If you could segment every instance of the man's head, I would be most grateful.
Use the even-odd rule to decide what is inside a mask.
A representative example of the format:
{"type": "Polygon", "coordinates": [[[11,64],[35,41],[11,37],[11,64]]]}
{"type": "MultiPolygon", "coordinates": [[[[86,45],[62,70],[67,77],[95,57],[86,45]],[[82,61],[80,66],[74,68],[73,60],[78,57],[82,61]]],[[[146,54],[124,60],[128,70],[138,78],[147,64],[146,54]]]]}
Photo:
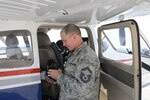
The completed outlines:
{"type": "Polygon", "coordinates": [[[68,24],[62,29],[61,34],[61,38],[63,42],[63,45],[67,47],[69,50],[70,51],[72,52],[73,51],[79,47],[83,42],[81,35],[81,31],[80,31],[79,27],[74,24],[68,24]]]}

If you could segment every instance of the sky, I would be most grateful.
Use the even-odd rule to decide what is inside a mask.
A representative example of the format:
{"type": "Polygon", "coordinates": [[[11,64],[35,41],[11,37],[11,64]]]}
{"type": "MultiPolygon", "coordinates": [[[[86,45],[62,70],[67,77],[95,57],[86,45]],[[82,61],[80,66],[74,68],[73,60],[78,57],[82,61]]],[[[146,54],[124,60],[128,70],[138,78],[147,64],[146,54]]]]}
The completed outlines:
{"type": "Polygon", "coordinates": [[[150,43],[150,16],[140,16],[142,17],[138,17],[134,18],[137,22],[140,29],[147,38],[149,41],[150,43]]]}

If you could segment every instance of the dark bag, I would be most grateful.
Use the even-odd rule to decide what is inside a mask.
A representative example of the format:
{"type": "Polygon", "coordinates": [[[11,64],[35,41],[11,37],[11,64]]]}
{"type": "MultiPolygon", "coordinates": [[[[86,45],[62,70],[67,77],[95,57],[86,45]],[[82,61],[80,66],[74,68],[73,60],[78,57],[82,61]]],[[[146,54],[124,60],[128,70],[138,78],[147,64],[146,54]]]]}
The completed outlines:
{"type": "Polygon", "coordinates": [[[59,93],[60,89],[58,84],[50,83],[45,80],[42,80],[42,91],[43,95],[46,95],[54,97],[59,97],[59,93]]]}

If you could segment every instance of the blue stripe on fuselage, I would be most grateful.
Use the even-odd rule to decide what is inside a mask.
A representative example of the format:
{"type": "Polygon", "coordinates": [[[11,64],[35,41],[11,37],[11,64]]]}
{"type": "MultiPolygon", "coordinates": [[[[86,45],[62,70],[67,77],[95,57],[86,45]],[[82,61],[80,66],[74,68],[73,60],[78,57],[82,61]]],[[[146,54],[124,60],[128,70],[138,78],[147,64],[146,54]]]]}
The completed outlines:
{"type": "Polygon", "coordinates": [[[41,97],[41,85],[39,84],[35,84],[33,85],[24,86],[20,87],[12,88],[8,89],[0,90],[0,100],[42,100],[41,97]]]}

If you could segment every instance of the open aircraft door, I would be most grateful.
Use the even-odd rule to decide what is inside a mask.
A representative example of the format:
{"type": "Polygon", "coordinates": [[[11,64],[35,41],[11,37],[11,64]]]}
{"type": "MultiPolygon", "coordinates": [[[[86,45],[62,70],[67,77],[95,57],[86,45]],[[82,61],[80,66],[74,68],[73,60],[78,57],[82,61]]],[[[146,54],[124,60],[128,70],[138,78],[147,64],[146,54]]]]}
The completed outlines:
{"type": "MultiPolygon", "coordinates": [[[[103,92],[107,98],[103,99],[104,100],[141,100],[141,66],[140,47],[139,34],[138,27],[137,23],[133,20],[129,20],[127,21],[122,21],[120,22],[102,26],[98,28],[98,32],[99,52],[99,56],[101,68],[100,81],[101,85],[101,89],[100,93],[103,91],[103,92]],[[120,29],[122,30],[124,31],[120,31],[120,29]],[[124,35],[119,35],[122,34],[124,35]],[[119,37],[122,36],[124,37],[119,37]],[[122,38],[124,39],[119,39],[122,38]]],[[[100,99],[101,100],[102,99],[100,94],[100,99]]]]}

